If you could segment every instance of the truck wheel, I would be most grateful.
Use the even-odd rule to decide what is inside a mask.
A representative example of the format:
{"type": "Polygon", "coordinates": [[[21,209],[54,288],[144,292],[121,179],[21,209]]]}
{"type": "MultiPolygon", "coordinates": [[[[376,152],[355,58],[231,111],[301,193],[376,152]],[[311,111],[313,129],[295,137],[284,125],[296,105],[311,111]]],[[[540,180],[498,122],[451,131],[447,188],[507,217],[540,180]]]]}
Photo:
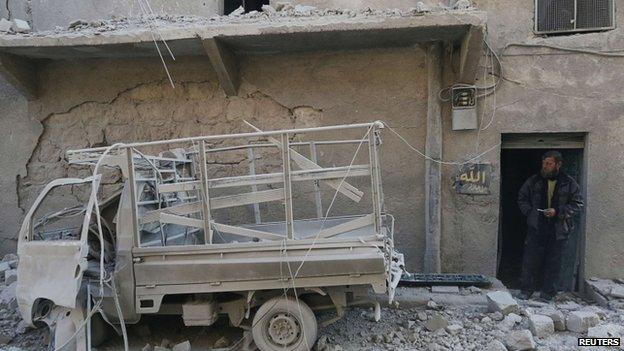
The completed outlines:
{"type": "Polygon", "coordinates": [[[254,317],[252,324],[252,331],[253,339],[257,347],[262,351],[282,350],[289,351],[300,351],[311,350],[317,338],[317,322],[313,311],[304,303],[300,300],[298,301],[292,298],[281,297],[277,297],[267,301],[259,308],[254,317]]]}

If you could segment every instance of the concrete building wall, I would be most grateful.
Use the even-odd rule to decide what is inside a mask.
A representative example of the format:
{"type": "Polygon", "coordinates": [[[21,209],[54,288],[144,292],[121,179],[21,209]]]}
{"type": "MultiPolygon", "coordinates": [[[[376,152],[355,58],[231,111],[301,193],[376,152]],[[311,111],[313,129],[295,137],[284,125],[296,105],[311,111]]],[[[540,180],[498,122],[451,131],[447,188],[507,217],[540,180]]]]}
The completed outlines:
{"type": "Polygon", "coordinates": [[[29,108],[27,100],[2,79],[0,77],[0,105],[2,112],[0,116],[0,151],[0,199],[0,255],[10,252],[14,252],[16,248],[16,236],[25,209],[19,201],[18,190],[20,186],[21,178],[26,177],[27,173],[26,165],[38,138],[42,131],[42,126],[34,117],[29,108]]]}
{"type": "MultiPolygon", "coordinates": [[[[586,276],[624,277],[624,238],[621,234],[624,227],[624,221],[620,214],[624,206],[624,189],[617,180],[624,172],[624,152],[622,136],[624,132],[624,102],[621,97],[624,79],[624,58],[557,50],[535,48],[505,47],[513,43],[542,44],[574,49],[583,49],[606,52],[623,50],[624,32],[621,28],[624,18],[621,8],[617,16],[618,29],[604,32],[544,37],[533,34],[533,2],[482,0],[476,2],[478,9],[488,11],[488,40],[501,56],[504,67],[504,79],[495,94],[480,102],[479,118],[484,118],[483,127],[493,118],[491,126],[485,131],[454,132],[450,130],[450,120],[445,118],[444,135],[444,157],[449,160],[464,159],[474,155],[478,139],[480,152],[500,142],[502,133],[517,132],[588,132],[586,155],[587,162],[586,203],[586,247],[584,253],[586,276]]],[[[498,148],[482,159],[494,166],[492,194],[488,196],[456,195],[448,183],[443,188],[443,219],[442,260],[445,271],[481,272],[495,274],[498,229],[500,190],[500,153],[498,148]]],[[[449,182],[455,170],[447,165],[443,178],[449,182]]]]}

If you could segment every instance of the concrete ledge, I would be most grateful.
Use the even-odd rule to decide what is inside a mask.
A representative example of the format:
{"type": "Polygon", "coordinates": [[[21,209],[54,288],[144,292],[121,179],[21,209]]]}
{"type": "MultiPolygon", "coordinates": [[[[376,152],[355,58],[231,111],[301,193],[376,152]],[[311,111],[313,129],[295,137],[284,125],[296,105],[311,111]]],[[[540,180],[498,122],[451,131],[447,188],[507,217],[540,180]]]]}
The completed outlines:
{"type": "Polygon", "coordinates": [[[240,54],[270,54],[296,52],[350,50],[396,47],[409,47],[424,43],[437,42],[454,43],[461,47],[460,69],[462,80],[466,82],[476,69],[482,53],[480,49],[485,26],[485,13],[476,11],[446,11],[444,12],[396,16],[366,15],[351,17],[336,15],[301,17],[286,17],[248,20],[223,17],[216,21],[201,19],[190,22],[175,22],[159,25],[155,33],[142,25],[104,32],[96,32],[92,30],[38,33],[23,35],[0,35],[0,54],[8,55],[8,64],[3,73],[16,88],[30,98],[36,98],[36,69],[28,75],[26,66],[36,67],[31,63],[41,59],[62,60],[71,59],[153,57],[158,55],[154,45],[154,39],[165,40],[176,56],[208,56],[218,75],[222,87],[227,95],[236,95],[239,82],[236,56],[240,54]],[[25,64],[12,65],[17,60],[25,64]]]}
{"type": "MultiPolygon", "coordinates": [[[[223,22],[176,23],[158,28],[156,37],[165,39],[177,55],[203,55],[202,39],[218,37],[236,51],[265,53],[269,52],[310,51],[343,48],[363,48],[407,46],[433,41],[450,41],[461,40],[472,27],[485,27],[485,12],[474,11],[470,12],[446,12],[400,17],[365,16],[350,18],[343,16],[323,16],[307,18],[282,18],[278,20],[223,22]]],[[[71,58],[156,56],[152,33],[148,28],[136,27],[96,34],[92,33],[70,32],[40,36],[36,33],[29,35],[0,35],[0,51],[33,58],[67,59],[71,58]]]]}

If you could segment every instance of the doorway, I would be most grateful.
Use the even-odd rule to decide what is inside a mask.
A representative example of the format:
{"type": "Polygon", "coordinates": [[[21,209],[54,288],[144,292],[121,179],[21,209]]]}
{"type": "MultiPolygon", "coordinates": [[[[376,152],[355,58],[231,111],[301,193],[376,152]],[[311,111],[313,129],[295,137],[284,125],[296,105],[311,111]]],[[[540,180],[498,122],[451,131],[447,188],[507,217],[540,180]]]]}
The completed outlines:
{"type": "MultiPolygon", "coordinates": [[[[526,219],[521,213],[517,204],[517,195],[520,188],[529,177],[539,172],[541,167],[541,157],[547,150],[556,150],[561,152],[564,160],[563,171],[573,177],[580,185],[583,192],[585,188],[584,183],[584,153],[585,133],[550,133],[546,134],[502,134],[501,161],[500,220],[499,236],[498,267],[497,277],[509,288],[519,290],[525,239],[527,230],[526,219]]],[[[579,280],[582,276],[581,255],[584,245],[584,210],[575,217],[576,225],[567,242],[562,257],[562,267],[558,285],[560,291],[578,291],[580,287],[579,280]]]]}

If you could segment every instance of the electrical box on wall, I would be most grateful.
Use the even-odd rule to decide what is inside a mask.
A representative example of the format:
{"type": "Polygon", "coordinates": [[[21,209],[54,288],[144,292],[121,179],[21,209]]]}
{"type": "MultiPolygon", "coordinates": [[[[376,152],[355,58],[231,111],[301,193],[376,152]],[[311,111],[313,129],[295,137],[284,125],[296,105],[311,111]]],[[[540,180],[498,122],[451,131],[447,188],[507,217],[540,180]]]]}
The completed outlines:
{"type": "Polygon", "coordinates": [[[477,128],[477,111],[476,106],[477,94],[475,86],[458,86],[451,89],[452,115],[452,130],[469,130],[477,128]]]}

